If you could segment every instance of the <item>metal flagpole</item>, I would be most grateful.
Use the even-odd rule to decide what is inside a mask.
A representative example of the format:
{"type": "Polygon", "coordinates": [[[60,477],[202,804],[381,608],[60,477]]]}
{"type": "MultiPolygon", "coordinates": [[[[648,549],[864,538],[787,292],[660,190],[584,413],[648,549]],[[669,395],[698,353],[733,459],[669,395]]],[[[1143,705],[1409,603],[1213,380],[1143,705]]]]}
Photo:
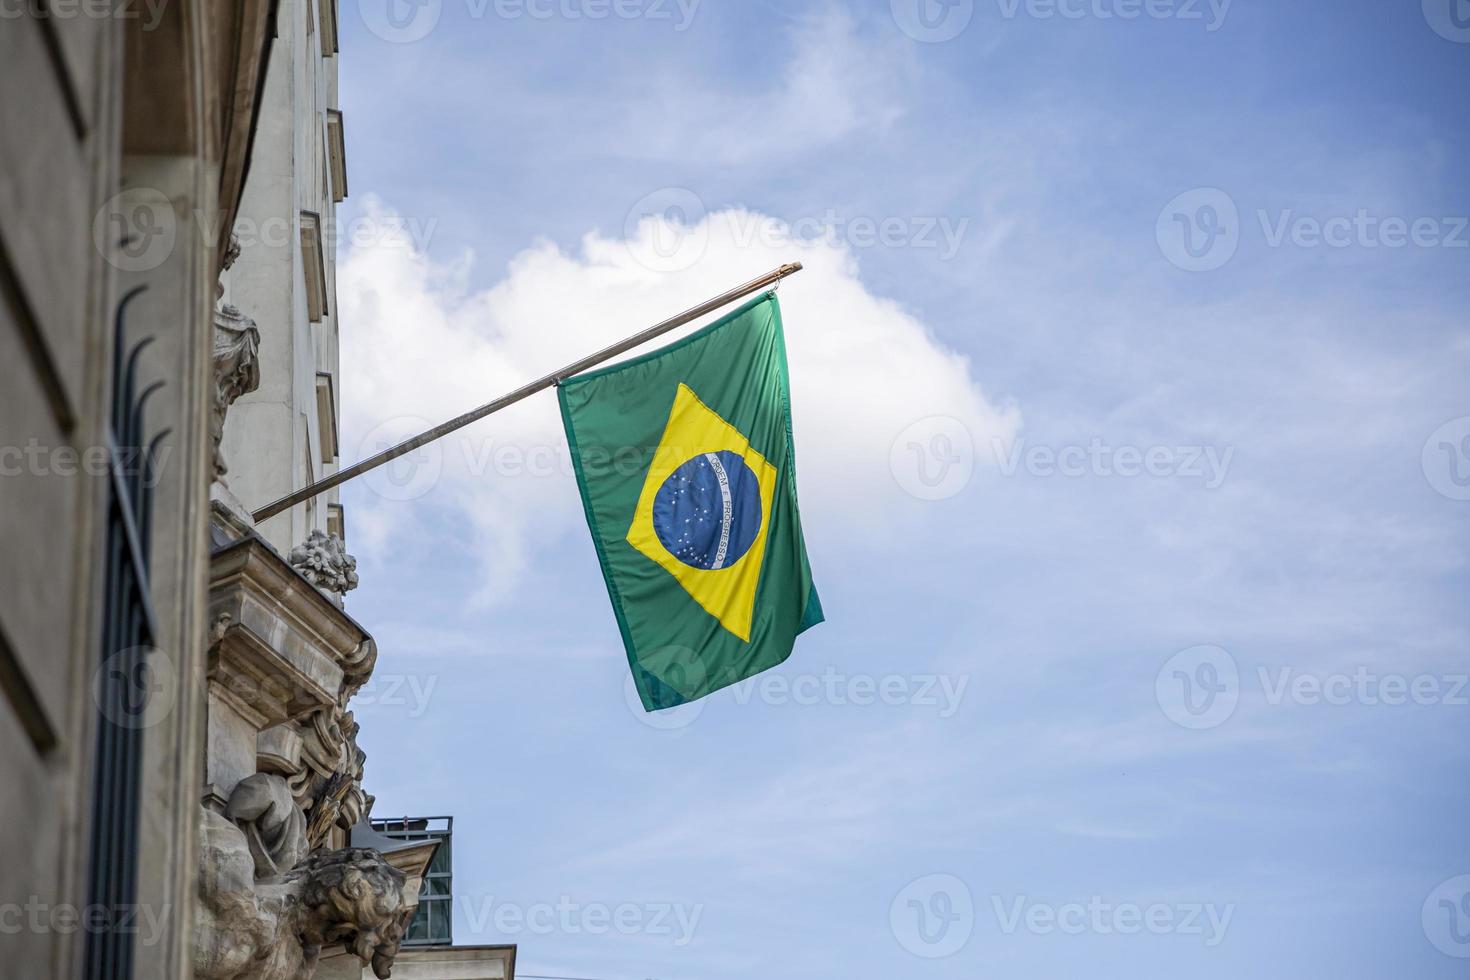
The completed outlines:
{"type": "Polygon", "coordinates": [[[802,270],[802,262],[787,264],[745,284],[728,291],[605,349],[565,367],[483,406],[418,435],[326,478],[298,490],[254,512],[253,521],[260,523],[301,503],[535,394],[615,357],[761,289],[778,284],[785,278],[802,270]]]}

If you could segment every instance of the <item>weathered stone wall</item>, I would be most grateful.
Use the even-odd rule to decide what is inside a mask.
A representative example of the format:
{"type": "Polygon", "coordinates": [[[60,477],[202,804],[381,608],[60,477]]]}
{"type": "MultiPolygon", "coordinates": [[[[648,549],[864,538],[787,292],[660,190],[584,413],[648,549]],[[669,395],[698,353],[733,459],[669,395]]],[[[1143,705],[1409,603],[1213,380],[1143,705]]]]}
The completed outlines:
{"type": "Polygon", "coordinates": [[[229,229],[242,185],[257,80],[269,43],[269,0],[182,0],[164,5],[13,3],[0,21],[0,459],[0,731],[0,815],[9,831],[0,840],[0,906],[21,928],[0,930],[0,963],[9,976],[78,976],[90,937],[132,929],[136,976],[187,976],[191,953],[195,868],[194,826],[202,772],[211,376],[211,321],[221,254],[219,229],[229,229]],[[148,340],[135,365],[139,392],[152,387],[140,427],[158,451],[147,481],[153,504],[139,544],[152,554],[147,583],[157,627],[146,654],[117,650],[103,621],[109,562],[104,547],[113,481],[145,447],[111,444],[114,354],[148,340]],[[125,908],[91,906],[91,839],[110,836],[91,824],[98,776],[137,788],[113,795],[137,802],[124,809],[136,833],[136,885],[125,908]],[[93,683],[118,671],[127,656],[129,709],[104,713],[93,683]],[[96,754],[98,731],[107,725],[137,733],[136,751],[103,759],[96,754]],[[121,329],[115,319],[125,295],[132,295],[121,329]]]}

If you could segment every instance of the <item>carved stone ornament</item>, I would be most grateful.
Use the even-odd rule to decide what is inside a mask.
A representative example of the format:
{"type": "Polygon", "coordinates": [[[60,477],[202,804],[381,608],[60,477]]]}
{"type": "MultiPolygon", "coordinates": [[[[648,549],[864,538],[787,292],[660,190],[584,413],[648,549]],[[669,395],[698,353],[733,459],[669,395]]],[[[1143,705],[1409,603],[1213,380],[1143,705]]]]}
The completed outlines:
{"type": "Polygon", "coordinates": [[[338,599],[358,586],[357,563],[355,558],[346,553],[343,543],[336,535],[314,530],[305,543],[294,548],[289,555],[289,563],[310,582],[325,593],[338,599]]]}
{"type": "Polygon", "coordinates": [[[351,829],[369,817],[373,801],[362,789],[365,755],[357,744],[358,725],[346,706],[371,677],[378,656],[375,641],[343,610],[324,584],[356,585],[355,564],[337,540],[319,533],[286,559],[255,535],[222,541],[211,555],[208,746],[205,804],[201,809],[198,903],[195,921],[195,976],[200,980],[312,980],[324,949],[338,945],[386,979],[417,906],[423,872],[397,866],[373,849],[331,849],[351,839],[351,829]]]}
{"type": "MultiPolygon", "coordinates": [[[[300,744],[299,759],[285,775],[294,801],[307,815],[306,834],[310,848],[317,848],[325,844],[333,827],[348,831],[370,814],[373,800],[362,788],[366,755],[356,742],[359,727],[351,713],[334,707],[317,711],[303,722],[294,722],[282,727],[296,733],[300,744]]],[[[260,765],[277,764],[263,756],[260,765]]]]}
{"type": "Polygon", "coordinates": [[[258,351],[261,337],[253,320],[231,305],[226,304],[214,313],[214,345],[213,349],[214,383],[211,428],[215,480],[219,480],[229,471],[221,449],[226,414],[237,398],[258,388],[260,380],[258,351]]]}
{"type": "Polygon", "coordinates": [[[230,796],[225,816],[239,825],[244,832],[254,860],[257,878],[273,877],[295,868],[306,856],[309,850],[306,819],[285,780],[277,775],[258,773],[241,781],[230,796]]]}
{"type": "Polygon", "coordinates": [[[241,254],[241,243],[237,235],[232,233],[222,257],[222,266],[224,271],[229,270],[241,254]]]}
{"type": "Polygon", "coordinates": [[[222,299],[226,291],[224,276],[232,267],[241,254],[241,243],[237,235],[232,233],[221,256],[221,267],[217,278],[216,291],[216,301],[222,299]]]}
{"type": "Polygon", "coordinates": [[[255,879],[255,861],[245,832],[222,815],[201,806],[199,902],[194,939],[194,974],[197,980],[313,980],[322,949],[337,943],[382,980],[389,978],[400,944],[417,909],[420,884],[392,866],[378,851],[352,848],[314,852],[295,868],[270,878],[255,879]]]}

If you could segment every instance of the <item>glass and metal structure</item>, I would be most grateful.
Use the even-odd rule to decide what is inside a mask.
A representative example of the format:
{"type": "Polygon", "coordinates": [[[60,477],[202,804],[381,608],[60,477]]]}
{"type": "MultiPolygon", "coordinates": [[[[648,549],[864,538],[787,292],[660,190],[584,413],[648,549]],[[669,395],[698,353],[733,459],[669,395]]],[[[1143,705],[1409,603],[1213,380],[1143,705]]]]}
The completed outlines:
{"type": "Polygon", "coordinates": [[[402,945],[406,947],[443,946],[453,945],[452,844],[453,817],[407,817],[371,820],[373,830],[386,837],[408,843],[437,839],[439,846],[428,868],[417,914],[402,945]]]}

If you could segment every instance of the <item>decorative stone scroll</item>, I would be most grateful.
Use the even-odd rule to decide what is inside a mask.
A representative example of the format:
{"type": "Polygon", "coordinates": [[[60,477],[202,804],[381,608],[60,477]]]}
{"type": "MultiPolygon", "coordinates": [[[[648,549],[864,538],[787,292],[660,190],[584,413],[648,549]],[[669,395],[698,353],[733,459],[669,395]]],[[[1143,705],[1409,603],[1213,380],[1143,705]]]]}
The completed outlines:
{"type": "Polygon", "coordinates": [[[273,768],[286,777],[295,802],[307,815],[307,837],[312,848],[324,846],[333,827],[348,831],[371,812],[373,798],[363,791],[362,784],[366,755],[357,745],[356,738],[359,728],[351,713],[335,707],[318,710],[307,720],[276,728],[262,734],[258,747],[260,766],[273,768]],[[283,763],[277,754],[266,756],[263,747],[285,741],[287,731],[300,742],[295,756],[283,763]]]}

